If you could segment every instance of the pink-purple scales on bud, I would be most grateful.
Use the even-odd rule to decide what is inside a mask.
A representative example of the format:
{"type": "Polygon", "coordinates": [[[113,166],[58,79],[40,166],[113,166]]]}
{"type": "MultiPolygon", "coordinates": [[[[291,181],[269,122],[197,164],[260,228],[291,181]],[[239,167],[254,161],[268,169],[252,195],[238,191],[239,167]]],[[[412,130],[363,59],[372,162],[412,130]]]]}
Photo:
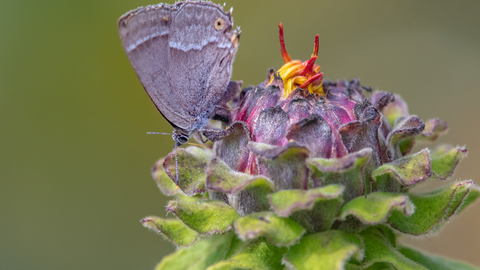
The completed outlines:
{"type": "MultiPolygon", "coordinates": [[[[405,104],[399,96],[384,92],[375,92],[370,99],[363,93],[371,91],[369,87],[362,87],[358,79],[347,81],[341,80],[334,82],[323,80],[323,73],[319,73],[320,67],[314,64],[318,53],[318,34],[315,39],[314,52],[310,60],[305,61],[291,60],[286,51],[283,39],[283,28],[280,24],[280,33],[281,51],[286,64],[276,71],[271,70],[266,81],[255,87],[246,88],[241,94],[240,101],[232,116],[234,129],[243,129],[244,138],[240,140],[242,144],[231,144],[226,136],[223,141],[218,141],[215,154],[225,161],[233,170],[254,175],[264,175],[270,177],[275,184],[276,189],[307,189],[309,175],[313,176],[312,187],[322,186],[322,177],[314,177],[306,159],[320,158],[329,160],[331,170],[343,170],[360,158],[367,160],[359,169],[370,173],[381,165],[402,157],[410,147],[402,152],[401,143],[409,140],[423,131],[425,126],[422,120],[415,116],[408,115],[405,104]],[[383,112],[401,112],[396,123],[390,123],[383,112]],[[288,149],[294,149],[304,154],[292,155],[288,149]],[[295,161],[289,160],[287,156],[293,157],[295,161]],[[368,160],[363,156],[369,156],[368,160]]],[[[355,190],[350,190],[350,198],[372,191],[370,186],[371,178],[358,179],[355,190]]],[[[401,184],[389,183],[387,191],[398,191],[401,184]]],[[[225,131],[236,137],[240,131],[225,131]]]]}

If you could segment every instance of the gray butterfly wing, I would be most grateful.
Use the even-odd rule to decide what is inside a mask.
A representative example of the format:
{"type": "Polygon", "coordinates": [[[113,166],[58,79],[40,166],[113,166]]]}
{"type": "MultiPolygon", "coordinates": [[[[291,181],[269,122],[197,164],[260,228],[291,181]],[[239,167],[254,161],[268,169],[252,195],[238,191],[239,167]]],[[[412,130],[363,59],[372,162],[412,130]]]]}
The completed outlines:
{"type": "Polygon", "coordinates": [[[181,2],[174,5],[159,5],[136,9],[126,14],[119,19],[119,31],[123,46],[129,59],[145,89],[157,108],[172,125],[189,133],[202,127],[211,115],[226,89],[231,73],[231,66],[238,42],[237,31],[231,31],[232,23],[231,14],[223,12],[222,8],[209,2],[181,2]],[[219,31],[215,24],[219,18],[225,23],[219,31]]]}
{"type": "Polygon", "coordinates": [[[169,66],[167,73],[172,78],[181,74],[184,80],[171,80],[173,88],[178,91],[179,103],[186,113],[195,118],[192,129],[201,128],[212,115],[217,105],[225,92],[230,78],[233,60],[238,43],[238,33],[232,30],[233,21],[230,13],[225,13],[222,8],[209,2],[189,2],[182,6],[175,18],[171,28],[176,31],[171,31],[169,38],[170,56],[169,66]]]}

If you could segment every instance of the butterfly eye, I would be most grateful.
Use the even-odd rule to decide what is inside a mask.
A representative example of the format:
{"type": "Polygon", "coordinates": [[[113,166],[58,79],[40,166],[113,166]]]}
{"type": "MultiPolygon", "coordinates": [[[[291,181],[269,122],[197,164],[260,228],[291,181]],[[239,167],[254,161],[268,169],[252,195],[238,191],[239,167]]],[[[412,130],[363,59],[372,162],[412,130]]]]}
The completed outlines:
{"type": "Polygon", "coordinates": [[[217,19],[215,22],[214,26],[217,31],[223,29],[224,23],[225,22],[221,19],[217,19]]]}

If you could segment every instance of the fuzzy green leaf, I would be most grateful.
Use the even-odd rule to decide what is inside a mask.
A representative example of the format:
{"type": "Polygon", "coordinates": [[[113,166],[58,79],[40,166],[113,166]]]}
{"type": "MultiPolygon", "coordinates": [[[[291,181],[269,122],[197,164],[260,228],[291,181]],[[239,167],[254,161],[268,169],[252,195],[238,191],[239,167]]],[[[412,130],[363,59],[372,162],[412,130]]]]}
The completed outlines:
{"type": "Polygon", "coordinates": [[[437,178],[444,180],[451,176],[459,162],[465,157],[467,153],[467,149],[464,147],[458,147],[453,148],[452,146],[448,145],[441,145],[435,149],[431,155],[432,160],[431,161],[431,167],[433,172],[437,178]]]}
{"type": "MultiPolygon", "coordinates": [[[[179,187],[186,195],[191,196],[197,194],[206,192],[205,185],[206,176],[205,167],[211,158],[211,151],[206,149],[199,148],[199,147],[190,146],[186,148],[177,148],[178,169],[179,175],[179,187]]],[[[165,171],[172,181],[175,181],[176,177],[175,152],[173,150],[165,159],[163,166],[165,171]]]]}
{"type": "Polygon", "coordinates": [[[268,178],[262,177],[252,177],[252,175],[244,173],[234,171],[228,167],[226,163],[221,160],[215,157],[207,166],[207,188],[210,190],[219,191],[223,193],[230,193],[228,194],[236,193],[240,191],[253,181],[259,182],[259,186],[264,186],[272,192],[274,185],[268,178]]]}
{"type": "Polygon", "coordinates": [[[387,222],[395,229],[406,234],[419,235],[428,233],[437,229],[447,221],[451,217],[477,198],[479,194],[478,188],[474,188],[474,183],[471,181],[464,181],[453,184],[452,186],[434,192],[421,195],[413,194],[409,196],[411,201],[415,206],[415,212],[410,216],[406,216],[394,211],[387,222]]]}
{"type": "Polygon", "coordinates": [[[167,196],[172,196],[181,192],[180,190],[176,188],[174,181],[172,181],[163,168],[164,159],[163,158],[159,160],[158,160],[153,167],[151,172],[154,179],[157,184],[158,187],[163,194],[167,196]]]}
{"type": "Polygon", "coordinates": [[[232,207],[225,203],[220,201],[183,202],[181,201],[170,201],[167,206],[167,211],[173,213],[178,217],[189,227],[201,234],[209,234],[223,233],[231,229],[235,220],[240,216],[237,213],[232,207]]]}
{"type": "Polygon", "coordinates": [[[218,262],[224,259],[227,252],[233,236],[234,235],[230,233],[225,235],[215,235],[208,239],[201,240],[189,248],[182,248],[171,254],[163,258],[163,260],[156,266],[155,270],[204,270],[209,266],[218,262]]]}
{"type": "Polygon", "coordinates": [[[303,270],[321,269],[328,270],[344,269],[343,267],[348,260],[353,257],[357,260],[361,260],[363,258],[362,243],[360,239],[357,235],[334,230],[308,235],[302,238],[298,244],[290,247],[289,251],[285,255],[283,259],[285,264],[292,269],[303,270]]]}
{"type": "Polygon", "coordinates": [[[339,219],[346,220],[348,215],[352,215],[364,224],[373,225],[383,223],[388,219],[392,212],[397,212],[401,215],[411,215],[413,212],[413,206],[406,195],[403,195],[391,193],[374,192],[365,197],[358,197],[347,203],[340,209],[339,219]]]}
{"type": "Polygon", "coordinates": [[[413,155],[403,157],[390,163],[384,164],[376,169],[372,174],[372,178],[376,181],[375,185],[378,191],[388,191],[390,190],[389,186],[394,185],[392,182],[396,182],[400,183],[404,186],[409,186],[429,178],[431,175],[430,155],[428,149],[425,149],[413,155]]]}
{"type": "Polygon", "coordinates": [[[398,249],[403,255],[409,259],[418,263],[429,269],[442,270],[479,270],[479,268],[474,267],[466,263],[457,261],[451,261],[446,259],[442,257],[430,255],[413,249],[408,247],[403,246],[398,249]]]}
{"type": "Polygon", "coordinates": [[[244,217],[238,218],[235,222],[235,230],[240,239],[244,240],[257,238],[262,236],[268,239],[273,244],[277,246],[289,246],[293,244],[305,233],[305,229],[293,220],[289,218],[281,217],[272,212],[261,212],[259,213],[254,213],[244,217]]]}
{"type": "Polygon", "coordinates": [[[259,166],[265,169],[266,173],[274,183],[276,190],[291,189],[307,189],[308,171],[305,162],[308,157],[309,153],[305,147],[301,146],[294,142],[291,142],[284,146],[277,146],[261,143],[249,142],[248,147],[255,155],[259,157],[259,166]]]}
{"type": "Polygon", "coordinates": [[[207,268],[207,270],[222,270],[239,269],[262,270],[275,270],[284,268],[281,261],[282,255],[286,252],[286,248],[279,248],[261,239],[260,240],[254,241],[248,244],[243,250],[232,257],[223,261],[221,261],[207,268]]]}
{"type": "Polygon", "coordinates": [[[340,158],[330,158],[332,159],[317,158],[309,159],[307,162],[309,168],[313,173],[314,186],[324,186],[332,184],[340,184],[344,186],[346,191],[343,198],[347,201],[358,196],[363,195],[365,186],[365,183],[363,173],[363,168],[372,155],[372,148],[366,148],[356,152],[352,153],[340,158]]]}
{"type": "Polygon", "coordinates": [[[399,145],[400,151],[402,154],[402,156],[404,156],[408,154],[412,149],[415,143],[415,137],[410,137],[408,138],[403,140],[399,142],[399,145]]]}
{"type": "Polygon", "coordinates": [[[382,268],[375,267],[375,264],[380,264],[388,267],[388,263],[395,268],[392,269],[413,270],[427,270],[426,268],[416,263],[411,261],[402,255],[398,250],[393,247],[385,236],[382,230],[372,227],[366,230],[361,233],[365,246],[365,260],[359,265],[350,264],[345,268],[349,270],[360,269],[386,269],[382,268]]]}
{"type": "Polygon", "coordinates": [[[330,228],[334,221],[339,209],[343,202],[342,195],[344,187],[340,185],[327,185],[329,186],[306,190],[284,190],[269,195],[270,204],[275,213],[280,216],[287,217],[289,216],[305,228],[310,233],[326,230],[330,228]]]}
{"type": "Polygon", "coordinates": [[[227,164],[218,158],[214,158],[207,166],[207,175],[206,185],[208,190],[211,190],[229,194],[227,198],[230,205],[235,208],[240,215],[245,215],[253,212],[266,211],[270,208],[267,198],[267,195],[273,191],[274,185],[272,181],[265,177],[253,177],[252,175],[233,171],[233,170],[228,167],[227,164]]]}
{"type": "Polygon", "coordinates": [[[238,254],[245,249],[246,245],[247,246],[254,241],[244,241],[239,238],[238,237],[235,233],[234,236],[232,239],[232,241],[228,251],[225,257],[225,259],[229,259],[238,254]]]}
{"type": "MultiPolygon", "coordinates": [[[[388,135],[386,139],[387,143],[392,154],[395,152],[395,146],[401,141],[414,136],[421,133],[424,129],[425,124],[423,122],[418,116],[414,115],[398,118],[392,131],[388,135]]],[[[389,156],[394,158],[394,155],[389,156]]]]}
{"type": "Polygon", "coordinates": [[[173,219],[166,219],[152,216],[143,219],[141,222],[143,226],[163,235],[177,246],[189,246],[196,242],[200,235],[195,231],[186,226],[181,220],[173,219]]]}

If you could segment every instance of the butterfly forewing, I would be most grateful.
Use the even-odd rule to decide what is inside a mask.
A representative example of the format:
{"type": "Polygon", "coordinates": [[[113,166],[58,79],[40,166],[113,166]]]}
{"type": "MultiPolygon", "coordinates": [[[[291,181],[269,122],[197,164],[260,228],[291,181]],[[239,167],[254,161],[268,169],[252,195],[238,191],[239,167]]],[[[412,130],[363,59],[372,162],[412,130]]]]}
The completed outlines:
{"type": "Polygon", "coordinates": [[[201,128],[212,115],[216,106],[224,94],[230,78],[232,64],[238,41],[236,31],[231,31],[233,22],[230,14],[223,11],[221,7],[209,2],[180,2],[173,5],[160,5],[137,9],[126,14],[119,19],[119,30],[123,46],[140,80],[148,94],[162,115],[173,125],[190,133],[201,128]]]}

